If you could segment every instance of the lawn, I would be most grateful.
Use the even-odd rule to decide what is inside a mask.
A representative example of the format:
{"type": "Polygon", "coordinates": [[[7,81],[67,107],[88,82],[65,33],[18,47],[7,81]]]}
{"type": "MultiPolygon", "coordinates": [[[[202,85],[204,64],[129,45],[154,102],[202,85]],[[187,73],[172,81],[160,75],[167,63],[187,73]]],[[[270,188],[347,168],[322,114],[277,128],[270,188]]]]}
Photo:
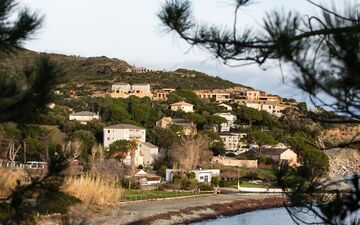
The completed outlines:
{"type": "Polygon", "coordinates": [[[150,190],[130,189],[125,189],[121,201],[130,201],[145,200],[149,200],[174,197],[192,196],[205,194],[214,193],[212,192],[206,192],[194,193],[190,191],[180,191],[176,192],[172,191],[166,191],[150,190]]]}
{"type": "MultiPolygon", "coordinates": [[[[240,181],[240,186],[243,187],[254,187],[259,188],[264,187],[268,187],[272,186],[271,183],[267,182],[259,183],[257,184],[251,183],[247,181],[242,181],[241,183],[240,181]]],[[[238,181],[236,180],[227,180],[229,181],[225,181],[224,185],[226,186],[224,187],[228,187],[237,188],[238,181]]]]}

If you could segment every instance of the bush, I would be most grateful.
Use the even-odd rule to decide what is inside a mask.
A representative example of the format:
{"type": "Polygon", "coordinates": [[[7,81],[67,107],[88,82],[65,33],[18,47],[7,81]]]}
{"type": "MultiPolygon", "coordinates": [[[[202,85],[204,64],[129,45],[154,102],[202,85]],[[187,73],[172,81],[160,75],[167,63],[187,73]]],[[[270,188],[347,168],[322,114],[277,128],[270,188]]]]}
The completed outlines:
{"type": "Polygon", "coordinates": [[[15,170],[17,171],[15,171],[3,169],[4,170],[0,170],[0,197],[7,197],[11,194],[13,189],[16,187],[18,179],[19,181],[24,180],[25,176],[25,175],[24,171],[15,170]]]}
{"type": "Polygon", "coordinates": [[[201,183],[200,182],[199,186],[198,186],[201,191],[213,191],[213,187],[212,187],[211,183],[205,182],[201,183]]]}
{"type": "Polygon", "coordinates": [[[243,179],[248,180],[255,180],[259,179],[258,174],[255,172],[248,172],[243,176],[242,177],[243,179]]]}
{"type": "Polygon", "coordinates": [[[63,190],[67,193],[76,197],[86,204],[91,204],[104,205],[108,204],[117,203],[120,199],[123,192],[121,188],[117,186],[115,182],[107,182],[100,179],[96,179],[91,177],[83,177],[79,178],[67,178],[64,185],[63,190]]]}
{"type": "Polygon", "coordinates": [[[37,203],[37,207],[40,213],[43,214],[50,214],[59,213],[64,214],[68,212],[68,208],[69,206],[82,202],[78,198],[71,196],[61,192],[55,191],[48,191],[39,196],[39,200],[40,199],[37,203]]]}
{"type": "Polygon", "coordinates": [[[259,163],[262,163],[266,165],[274,165],[275,163],[275,162],[272,158],[264,157],[259,157],[258,160],[259,163]]]}

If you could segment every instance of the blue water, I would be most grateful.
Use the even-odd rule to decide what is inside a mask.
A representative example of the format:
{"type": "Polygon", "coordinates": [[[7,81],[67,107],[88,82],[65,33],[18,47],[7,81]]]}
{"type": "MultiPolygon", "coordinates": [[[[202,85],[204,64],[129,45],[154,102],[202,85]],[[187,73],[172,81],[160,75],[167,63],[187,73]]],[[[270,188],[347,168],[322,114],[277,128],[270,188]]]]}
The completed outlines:
{"type": "MultiPolygon", "coordinates": [[[[192,225],[295,225],[285,208],[277,208],[273,209],[261,210],[240,214],[235,216],[219,218],[215,220],[211,220],[197,223],[193,223],[192,225]]],[[[307,222],[313,222],[318,221],[313,215],[309,214],[305,214],[300,216],[307,222]]]]}

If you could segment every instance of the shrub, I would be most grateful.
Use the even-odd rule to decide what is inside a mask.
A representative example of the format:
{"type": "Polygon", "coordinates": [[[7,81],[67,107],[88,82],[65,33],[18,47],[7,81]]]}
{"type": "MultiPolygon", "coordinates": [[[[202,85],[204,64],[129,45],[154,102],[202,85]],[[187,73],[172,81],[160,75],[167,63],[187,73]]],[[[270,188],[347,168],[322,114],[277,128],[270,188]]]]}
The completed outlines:
{"type": "Polygon", "coordinates": [[[57,191],[48,191],[39,196],[39,198],[43,199],[37,202],[37,207],[39,211],[39,213],[44,214],[50,214],[59,213],[64,214],[68,212],[69,205],[70,206],[81,202],[82,201],[77,198],[57,191]]]}
{"type": "Polygon", "coordinates": [[[8,197],[11,193],[13,189],[14,189],[16,185],[18,180],[24,180],[25,176],[25,175],[24,171],[17,170],[15,171],[3,169],[4,170],[0,170],[0,197],[8,197]]]}
{"type": "Polygon", "coordinates": [[[258,160],[259,163],[262,163],[266,165],[274,165],[275,163],[275,162],[272,158],[264,157],[259,157],[258,160]]]}
{"type": "Polygon", "coordinates": [[[242,177],[243,179],[250,180],[255,180],[259,179],[258,174],[255,172],[248,172],[243,176],[242,177]]]}
{"type": "Polygon", "coordinates": [[[200,182],[199,186],[198,186],[201,191],[213,191],[213,187],[212,187],[211,183],[205,182],[201,183],[200,182]]]}
{"type": "Polygon", "coordinates": [[[67,178],[67,179],[64,185],[63,190],[67,193],[74,196],[79,199],[86,204],[92,204],[103,205],[116,203],[120,200],[123,190],[117,186],[115,182],[107,182],[100,179],[96,179],[88,176],[87,177],[75,178],[67,178]]]}

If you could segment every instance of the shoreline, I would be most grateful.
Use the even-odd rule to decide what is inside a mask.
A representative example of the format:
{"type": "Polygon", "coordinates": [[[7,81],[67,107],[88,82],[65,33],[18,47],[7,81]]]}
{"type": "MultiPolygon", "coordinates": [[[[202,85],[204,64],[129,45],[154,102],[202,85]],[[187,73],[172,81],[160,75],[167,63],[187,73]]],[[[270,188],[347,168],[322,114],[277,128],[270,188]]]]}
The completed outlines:
{"type": "Polygon", "coordinates": [[[176,224],[187,224],[206,221],[209,220],[216,219],[220,217],[225,217],[237,215],[244,213],[249,212],[266,209],[282,207],[286,201],[285,197],[274,196],[270,197],[268,196],[264,198],[259,198],[259,196],[253,196],[253,198],[245,199],[240,199],[227,203],[223,203],[207,205],[201,206],[189,207],[176,211],[171,211],[143,218],[139,220],[128,223],[126,225],[150,225],[157,224],[155,225],[176,224]]]}
{"type": "MultiPolygon", "coordinates": [[[[248,194],[229,193],[225,194],[210,195],[187,198],[167,199],[159,201],[147,201],[123,203],[115,206],[110,206],[80,205],[72,209],[68,215],[73,221],[82,222],[91,225],[160,225],[187,224],[214,219],[225,216],[225,217],[258,210],[281,207],[286,202],[286,198],[280,194],[248,194]]],[[[41,224],[44,225],[57,225],[60,218],[51,217],[44,217],[41,224]]]]}

